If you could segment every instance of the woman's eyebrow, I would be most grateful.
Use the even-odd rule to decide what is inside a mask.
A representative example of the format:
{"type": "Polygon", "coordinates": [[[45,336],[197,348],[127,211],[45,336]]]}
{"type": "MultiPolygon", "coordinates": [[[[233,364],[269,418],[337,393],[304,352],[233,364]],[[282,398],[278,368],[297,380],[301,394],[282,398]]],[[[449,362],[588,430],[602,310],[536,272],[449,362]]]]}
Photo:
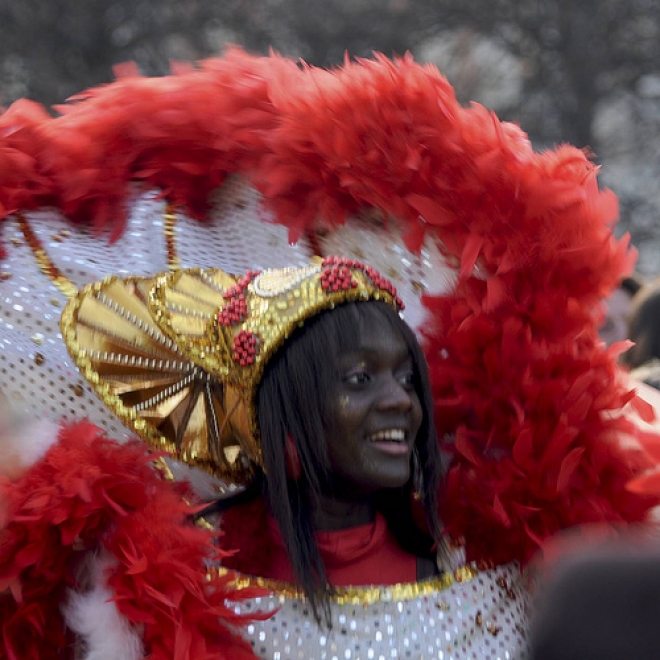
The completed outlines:
{"type": "MultiPolygon", "coordinates": [[[[342,362],[350,362],[351,360],[360,361],[380,361],[383,357],[384,353],[383,346],[378,346],[362,345],[362,346],[345,354],[342,358],[342,362]]],[[[402,363],[407,360],[413,361],[413,357],[410,350],[407,346],[403,346],[393,354],[394,361],[398,363],[402,363]]]]}

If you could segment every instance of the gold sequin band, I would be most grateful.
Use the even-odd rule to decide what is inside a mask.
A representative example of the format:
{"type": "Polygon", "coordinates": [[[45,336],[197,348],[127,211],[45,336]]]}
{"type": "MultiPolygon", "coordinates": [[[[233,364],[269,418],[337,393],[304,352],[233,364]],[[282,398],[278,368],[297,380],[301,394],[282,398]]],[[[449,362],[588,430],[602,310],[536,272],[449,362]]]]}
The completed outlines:
{"type": "Polygon", "coordinates": [[[57,267],[52,261],[43,247],[40,240],[33,231],[25,217],[22,213],[17,213],[16,217],[18,224],[27,244],[32,251],[35,259],[39,268],[68,299],[77,294],[78,289],[57,267]]]}
{"type": "MultiPolygon", "coordinates": [[[[466,565],[458,568],[451,572],[446,572],[439,576],[418,582],[408,583],[401,583],[389,586],[364,586],[336,587],[330,595],[330,601],[339,605],[359,605],[366,606],[381,602],[393,602],[406,601],[448,589],[456,583],[463,583],[468,582],[475,578],[479,572],[475,566],[466,565]]],[[[295,598],[300,599],[305,598],[294,584],[266,578],[241,574],[222,567],[213,567],[208,573],[208,578],[231,576],[233,585],[237,588],[258,587],[263,588],[282,598],[295,598]]]]}
{"type": "Polygon", "coordinates": [[[164,228],[168,267],[170,271],[181,270],[181,264],[176,245],[176,229],[177,217],[173,206],[168,204],[164,217],[164,228]]]}

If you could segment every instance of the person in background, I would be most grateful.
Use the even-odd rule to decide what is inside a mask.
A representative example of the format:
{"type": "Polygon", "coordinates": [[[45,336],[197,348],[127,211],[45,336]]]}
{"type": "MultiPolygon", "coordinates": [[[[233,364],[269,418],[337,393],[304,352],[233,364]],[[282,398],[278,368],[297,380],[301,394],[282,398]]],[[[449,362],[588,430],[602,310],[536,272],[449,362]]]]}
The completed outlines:
{"type": "Polygon", "coordinates": [[[538,600],[538,608],[531,630],[531,660],[653,660],[657,658],[660,641],[658,594],[660,590],[660,555],[648,548],[643,551],[609,545],[588,553],[584,552],[563,561],[553,573],[538,600]]]}
{"type": "Polygon", "coordinates": [[[635,297],[630,310],[628,328],[628,338],[635,343],[621,358],[624,365],[628,366],[632,377],[660,390],[660,279],[656,279],[642,288],[635,297]]]}
{"type": "MultiPolygon", "coordinates": [[[[536,605],[530,628],[531,660],[655,660],[660,648],[660,628],[657,623],[660,612],[658,597],[660,590],[660,548],[657,524],[647,524],[628,529],[618,538],[602,527],[585,527],[559,536],[550,544],[536,599],[536,605]]],[[[627,482],[628,491],[656,497],[660,491],[660,472],[657,466],[627,482]]],[[[650,433],[640,436],[640,450],[654,456],[658,454],[658,436],[650,433]]]]}
{"type": "Polygon", "coordinates": [[[607,313],[603,324],[599,331],[600,336],[608,346],[619,341],[623,341],[628,338],[628,317],[633,299],[643,286],[643,279],[637,273],[623,278],[618,288],[614,290],[606,302],[607,313]]]}

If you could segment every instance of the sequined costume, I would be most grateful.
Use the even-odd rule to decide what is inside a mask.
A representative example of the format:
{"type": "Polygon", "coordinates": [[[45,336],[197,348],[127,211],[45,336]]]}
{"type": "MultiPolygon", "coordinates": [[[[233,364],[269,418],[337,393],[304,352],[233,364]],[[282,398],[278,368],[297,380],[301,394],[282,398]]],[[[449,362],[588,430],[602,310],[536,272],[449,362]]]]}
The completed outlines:
{"type": "MultiPolygon", "coordinates": [[[[273,595],[246,603],[238,609],[242,613],[258,608],[277,609],[276,615],[261,622],[250,623],[246,629],[257,655],[262,658],[301,659],[363,658],[377,660],[381,658],[417,659],[422,658],[489,658],[516,659],[526,657],[526,630],[529,613],[529,597],[527,586],[518,566],[503,566],[496,569],[479,571],[472,567],[463,567],[438,579],[390,587],[341,589],[332,601],[332,629],[328,631],[319,630],[311,618],[307,605],[281,584],[257,581],[273,591],[273,595]]],[[[246,578],[244,584],[249,585],[255,581],[246,578]]]]}
{"type": "MultiPolygon", "coordinates": [[[[208,657],[350,658],[513,658],[524,650],[525,594],[520,570],[548,536],[577,523],[641,521],[656,500],[626,490],[626,482],[651,464],[634,442],[639,427],[620,410],[631,405],[644,418],[653,415],[618,372],[615,349],[605,350],[597,336],[601,300],[633,264],[626,242],[612,237],[617,202],[611,193],[598,190],[595,169],[580,151],[567,147],[537,155],[519,128],[499,121],[479,106],[461,109],[443,76],[408,59],[350,63],[335,72],[305,69],[279,57],[255,58],[233,50],[224,58],[157,81],[131,75],[91,93],[55,118],[23,101],[0,117],[0,200],[3,259],[0,263],[0,370],[3,393],[18,410],[67,423],[62,429],[32,424],[38,447],[23,432],[4,449],[14,470],[2,484],[4,510],[0,559],[0,612],[5,642],[0,657],[57,657],[66,645],[60,604],[71,601],[65,620],[93,648],[96,642],[83,614],[92,596],[98,593],[127,658],[208,657]],[[64,305],[81,287],[109,275],[146,277],[183,268],[222,269],[230,273],[309,264],[311,257],[331,254],[369,263],[397,286],[408,322],[422,332],[432,376],[438,426],[452,461],[442,496],[441,516],[449,535],[461,544],[466,560],[433,583],[349,590],[333,603],[333,632],[322,633],[289,588],[205,570],[223,559],[213,554],[213,531],[189,523],[191,493],[172,479],[190,478],[207,499],[233,486],[159,459],[153,471],[141,445],[108,445],[82,416],[122,443],[133,435],[97,397],[68,354],[57,325],[64,305]],[[85,548],[100,559],[88,572],[94,588],[79,594],[71,561],[85,548]],[[260,622],[253,613],[276,606],[277,614],[260,622]]],[[[107,295],[89,318],[103,326],[124,322],[128,333],[143,329],[138,316],[107,295]]],[[[192,402],[196,366],[176,353],[157,357],[154,369],[169,369],[183,386],[175,394],[192,402]]],[[[125,364],[126,341],[107,344],[96,359],[107,372],[125,364]]]]}

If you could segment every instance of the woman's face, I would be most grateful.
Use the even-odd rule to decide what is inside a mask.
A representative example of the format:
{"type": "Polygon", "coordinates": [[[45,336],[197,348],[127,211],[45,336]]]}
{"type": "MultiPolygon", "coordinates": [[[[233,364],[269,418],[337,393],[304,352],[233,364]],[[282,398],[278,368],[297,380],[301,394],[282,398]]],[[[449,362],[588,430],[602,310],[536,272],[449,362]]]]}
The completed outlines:
{"type": "Polygon", "coordinates": [[[338,367],[339,377],[330,394],[327,437],[329,456],[332,469],[333,494],[344,499],[351,499],[383,489],[403,486],[410,478],[411,455],[423,418],[422,407],[416,390],[413,359],[403,337],[386,322],[362,329],[358,348],[335,357],[338,367]]]}

